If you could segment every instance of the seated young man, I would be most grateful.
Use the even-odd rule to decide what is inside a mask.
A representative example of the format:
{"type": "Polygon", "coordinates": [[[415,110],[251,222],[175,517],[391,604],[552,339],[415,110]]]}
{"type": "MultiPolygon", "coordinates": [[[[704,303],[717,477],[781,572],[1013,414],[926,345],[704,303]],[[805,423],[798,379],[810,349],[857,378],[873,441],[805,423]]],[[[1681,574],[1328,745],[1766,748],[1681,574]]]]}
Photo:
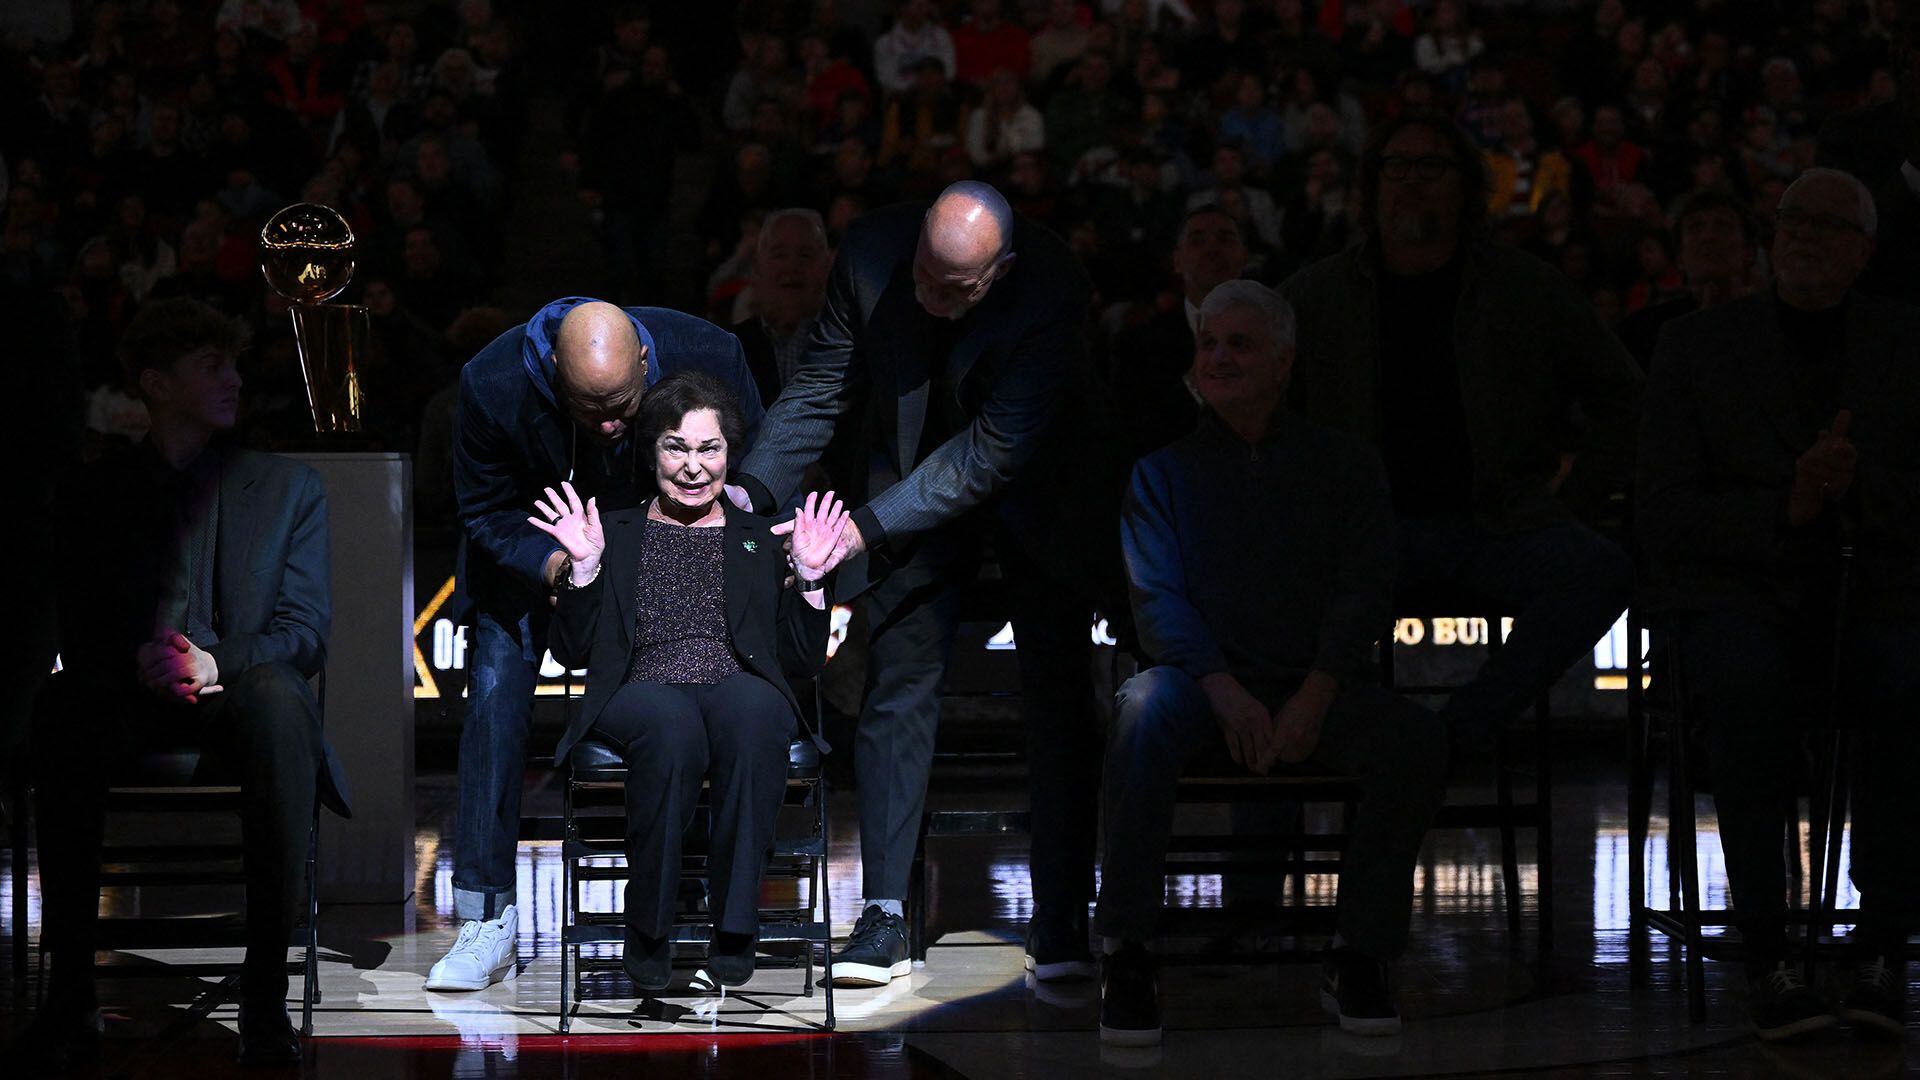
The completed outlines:
{"type": "Polygon", "coordinates": [[[186,745],[203,747],[210,782],[238,782],[244,792],[243,833],[248,943],[241,998],[241,1055],[247,1062],[297,1061],[300,1051],[286,1008],[288,940],[305,895],[305,862],[317,783],[331,808],[346,813],[321,734],[318,704],[308,679],[322,668],[330,619],[328,531],[325,497],[319,475],[305,464],[228,445],[220,437],[235,426],[241,382],[235,361],[246,342],[244,326],[193,300],[173,299],[148,304],[123,337],[122,357],[151,414],[151,431],[141,443],[85,467],[62,486],[57,505],[62,666],[48,688],[34,749],[50,981],[45,1007],[21,1045],[56,1064],[97,1051],[101,1025],[93,981],[104,793],[119,762],[142,751],[186,745]]]}
{"type": "Polygon", "coordinates": [[[1282,298],[1252,281],[1231,281],[1215,287],[1203,303],[1192,377],[1206,407],[1197,431],[1140,461],[1134,472],[1121,533],[1140,640],[1153,663],[1119,690],[1117,723],[1106,761],[1104,864],[1095,926],[1104,939],[1101,1021],[1102,1040],[1123,1045],[1154,1045],[1161,1035],[1157,978],[1150,950],[1164,892],[1164,863],[1177,783],[1188,767],[1226,761],[1259,775],[1295,762],[1359,777],[1364,790],[1339,885],[1338,930],[1324,970],[1322,1002],[1350,1033],[1393,1034],[1400,1026],[1390,970],[1406,943],[1413,869],[1423,837],[1444,793],[1447,738],[1436,715],[1371,683],[1374,640],[1387,629],[1395,568],[1393,517],[1382,465],[1365,442],[1306,421],[1283,406],[1293,352],[1293,314],[1282,298]]]}

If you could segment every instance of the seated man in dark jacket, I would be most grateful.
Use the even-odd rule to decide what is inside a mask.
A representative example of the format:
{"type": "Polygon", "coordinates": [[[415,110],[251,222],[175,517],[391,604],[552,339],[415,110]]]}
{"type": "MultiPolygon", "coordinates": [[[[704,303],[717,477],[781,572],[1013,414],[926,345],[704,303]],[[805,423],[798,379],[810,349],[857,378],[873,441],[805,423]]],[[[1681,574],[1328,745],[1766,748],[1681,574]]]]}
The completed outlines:
{"type": "Polygon", "coordinates": [[[1121,533],[1141,645],[1156,664],[1123,685],[1105,771],[1105,849],[1096,928],[1105,941],[1101,1020],[1103,1041],[1146,1046],[1160,1041],[1158,994],[1150,942],[1164,891],[1164,860],[1179,777],[1190,765],[1225,762],[1264,775],[1278,763],[1310,765],[1360,777],[1364,790],[1340,882],[1339,932],[1326,965],[1323,1001],[1350,1033],[1388,1035],[1400,1029],[1389,969],[1404,948],[1411,909],[1411,877],[1421,841],[1444,792],[1446,737],[1438,717],[1370,682],[1375,639],[1387,628],[1395,568],[1392,513],[1380,460],[1364,443],[1301,418],[1282,407],[1292,358],[1292,312],[1271,290],[1249,281],[1219,285],[1204,301],[1193,375],[1206,407],[1198,431],[1143,459],[1134,472],[1121,533]]]}
{"type": "Polygon", "coordinates": [[[1656,604],[1673,615],[1689,712],[1707,727],[1714,793],[1733,904],[1748,956],[1749,1010],[1762,1038],[1787,1038],[1834,1025],[1835,1013],[1786,957],[1787,880],[1781,852],[1786,808],[1804,783],[1807,727],[1834,709],[1859,729],[1851,875],[1860,892],[1859,963],[1839,1016],[1862,1030],[1904,1035],[1904,952],[1920,906],[1920,859],[1910,831],[1920,816],[1920,673],[1920,452],[1920,310],[1853,290],[1873,248],[1876,210],[1868,190],[1846,172],[1809,170],[1781,196],[1772,251],[1776,287],[1678,320],[1663,333],[1650,376],[1638,467],[1636,525],[1648,555],[1656,604]],[[1838,644],[1840,701],[1827,701],[1838,644]],[[1852,551],[1848,584],[1839,577],[1843,548],[1852,551]]]}
{"type": "Polygon", "coordinates": [[[346,814],[338,776],[323,743],[317,697],[308,681],[323,666],[330,620],[328,517],[320,476],[304,464],[227,445],[219,438],[236,423],[240,378],[234,364],[246,341],[244,328],[197,301],[172,298],[147,305],[128,328],[122,347],[129,376],[148,405],[153,427],[143,443],[84,468],[61,490],[57,512],[63,564],[72,570],[60,573],[61,670],[49,686],[35,748],[41,856],[51,970],[46,1006],[28,1046],[56,1057],[95,1050],[100,1029],[93,979],[105,789],[122,757],[197,743],[205,752],[208,782],[239,782],[248,803],[243,820],[248,942],[241,1001],[241,1055],[246,1061],[297,1061],[300,1050],[285,1008],[288,940],[305,894],[305,868],[316,790],[335,811],[346,814]]]}
{"type": "Polygon", "coordinates": [[[1640,378],[1633,361],[1574,288],[1549,266],[1484,236],[1486,164],[1472,140],[1452,121],[1414,114],[1387,121],[1371,136],[1360,169],[1364,242],[1296,273],[1280,288],[1300,317],[1300,350],[1290,400],[1303,415],[1373,441],[1385,462],[1398,524],[1401,592],[1409,598],[1444,591],[1443,602],[1495,605],[1514,618],[1510,638],[1470,682],[1451,695],[1443,712],[1456,745],[1456,769],[1483,760],[1495,734],[1602,638],[1625,608],[1633,586],[1633,565],[1621,548],[1581,523],[1607,517],[1611,497],[1626,490],[1631,467],[1640,378]]]}

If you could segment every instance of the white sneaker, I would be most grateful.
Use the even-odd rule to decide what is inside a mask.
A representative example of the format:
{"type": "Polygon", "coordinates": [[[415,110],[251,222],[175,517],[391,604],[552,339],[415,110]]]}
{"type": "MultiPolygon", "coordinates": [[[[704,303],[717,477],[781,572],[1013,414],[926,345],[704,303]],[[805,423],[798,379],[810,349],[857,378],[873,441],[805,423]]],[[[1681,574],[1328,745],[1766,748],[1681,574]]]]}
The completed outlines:
{"type": "Polygon", "coordinates": [[[517,908],[509,904],[496,919],[487,921],[471,920],[464,923],[456,941],[447,954],[432,967],[425,983],[425,989],[437,991],[463,991],[482,990],[496,982],[513,978],[517,972],[517,908]]]}

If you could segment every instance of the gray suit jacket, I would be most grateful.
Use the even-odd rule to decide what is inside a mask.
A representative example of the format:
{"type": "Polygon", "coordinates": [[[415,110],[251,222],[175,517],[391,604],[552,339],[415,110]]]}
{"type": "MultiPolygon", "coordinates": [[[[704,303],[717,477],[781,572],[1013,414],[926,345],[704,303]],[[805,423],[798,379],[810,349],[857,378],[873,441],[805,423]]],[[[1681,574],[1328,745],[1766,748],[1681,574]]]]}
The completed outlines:
{"type": "MultiPolygon", "coordinates": [[[[323,669],[331,617],[329,533],[325,493],[319,474],[309,466],[281,456],[223,447],[219,475],[220,498],[213,595],[218,641],[206,647],[226,680],[257,664],[283,662],[310,679],[323,669]]],[[[75,675],[109,684],[132,680],[133,651],[153,634],[153,552],[127,550],[126,509],[152,500],[150,451],[138,448],[89,465],[65,489],[60,500],[64,534],[72,539],[88,572],[63,575],[61,605],[62,666],[75,675]]],[[[320,739],[326,766],[321,795],[332,810],[347,815],[346,789],[338,761],[320,739]]]]}
{"type": "Polygon", "coordinates": [[[1635,524],[1649,563],[1652,602],[1660,608],[1691,610],[1732,608],[1776,612],[1804,596],[1808,556],[1831,558],[1844,519],[1856,549],[1851,610],[1863,615],[1920,613],[1920,309],[1856,292],[1845,320],[1846,369],[1839,402],[1853,413],[1849,435],[1859,452],[1855,481],[1846,498],[1810,528],[1791,529],[1785,507],[1798,458],[1815,440],[1795,410],[1790,358],[1770,291],[1686,316],[1667,325],[1656,351],[1645,398],[1636,487],[1635,524]]]}
{"type": "MultiPolygon", "coordinates": [[[[796,373],[767,414],[758,440],[735,476],[763,514],[787,503],[807,466],[818,458],[838,426],[859,421],[848,413],[864,388],[870,396],[875,438],[868,457],[870,502],[854,510],[853,519],[876,554],[957,517],[1005,489],[1042,447],[1062,396],[1085,375],[1080,329],[1089,301],[1091,284],[1062,240],[1024,218],[1017,221],[1014,236],[1015,265],[958,326],[942,326],[916,301],[911,268],[926,204],[906,204],[873,212],[854,222],[835,258],[823,312],[796,373]],[[931,408],[943,406],[967,420],[962,428],[923,457],[919,451],[931,408]],[[956,401],[935,401],[942,385],[930,375],[942,363],[951,372],[956,401]],[[946,356],[930,356],[929,340],[957,333],[946,356]]],[[[1001,507],[1017,527],[1026,507],[1001,507]]],[[[861,576],[850,563],[848,579],[861,576]]]]}

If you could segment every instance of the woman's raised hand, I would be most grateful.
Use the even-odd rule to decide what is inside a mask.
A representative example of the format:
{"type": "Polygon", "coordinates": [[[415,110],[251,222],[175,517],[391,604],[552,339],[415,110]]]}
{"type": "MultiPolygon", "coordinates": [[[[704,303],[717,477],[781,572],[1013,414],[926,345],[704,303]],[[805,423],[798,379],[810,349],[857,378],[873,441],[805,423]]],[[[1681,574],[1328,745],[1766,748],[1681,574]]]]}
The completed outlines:
{"type": "Polygon", "coordinates": [[[534,502],[539,516],[527,518],[530,524],[551,536],[564,548],[571,560],[573,581],[579,585],[593,579],[605,546],[605,538],[595,500],[590,498],[583,504],[569,482],[562,482],[560,493],[549,487],[545,489],[546,499],[534,502]]]}
{"type": "Polygon", "coordinates": [[[844,560],[849,549],[840,542],[849,522],[849,513],[830,490],[823,495],[817,492],[809,494],[804,504],[796,511],[791,536],[791,562],[795,574],[805,585],[817,582],[844,560]]]}

